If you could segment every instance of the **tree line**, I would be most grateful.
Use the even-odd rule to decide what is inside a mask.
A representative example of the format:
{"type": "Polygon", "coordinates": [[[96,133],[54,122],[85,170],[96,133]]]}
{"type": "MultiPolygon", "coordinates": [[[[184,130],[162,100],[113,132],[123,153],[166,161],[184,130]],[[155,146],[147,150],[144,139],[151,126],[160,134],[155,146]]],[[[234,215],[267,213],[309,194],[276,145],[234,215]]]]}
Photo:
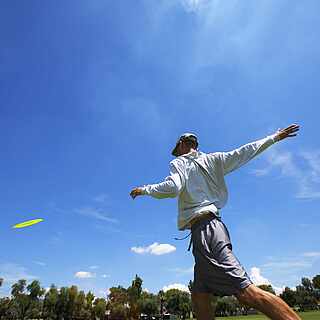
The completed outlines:
{"type": "MultiPolygon", "coordinates": [[[[0,320],[23,320],[30,319],[63,320],[114,320],[127,319],[134,320],[138,319],[165,318],[167,314],[173,314],[182,319],[192,318],[192,305],[190,293],[176,289],[170,289],[165,292],[161,289],[156,295],[142,290],[142,279],[136,275],[131,284],[128,288],[120,286],[110,288],[106,299],[95,297],[91,291],[86,293],[75,286],[57,288],[54,284],[47,290],[42,288],[39,281],[35,280],[28,284],[26,280],[22,279],[12,285],[10,297],[0,298],[0,320]]],[[[316,275],[312,280],[308,278],[302,278],[301,283],[293,290],[287,287],[279,296],[292,307],[301,311],[318,309],[320,298],[320,275],[316,275]]],[[[231,296],[227,297],[213,297],[212,302],[217,316],[248,314],[250,308],[239,303],[235,297],[231,296]]],[[[275,292],[271,285],[262,285],[258,287],[275,294],[275,292]]],[[[191,293],[193,284],[191,280],[188,286],[191,293]]],[[[4,279],[0,279],[0,287],[4,279]]]]}

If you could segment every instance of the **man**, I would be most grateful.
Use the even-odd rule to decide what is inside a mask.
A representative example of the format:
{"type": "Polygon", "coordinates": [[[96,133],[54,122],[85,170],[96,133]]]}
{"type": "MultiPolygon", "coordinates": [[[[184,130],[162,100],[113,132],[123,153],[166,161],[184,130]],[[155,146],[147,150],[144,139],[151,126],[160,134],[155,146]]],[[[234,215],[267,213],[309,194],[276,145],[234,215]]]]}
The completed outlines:
{"type": "Polygon", "coordinates": [[[161,183],[135,188],[130,193],[133,199],[138,196],[147,195],[157,198],[178,197],[179,212],[178,217],[178,226],[179,230],[191,229],[191,241],[193,245],[193,254],[195,259],[194,274],[194,282],[192,292],[192,299],[196,314],[197,320],[211,320],[215,318],[210,303],[212,294],[217,295],[235,295],[239,301],[256,309],[275,320],[293,320],[300,319],[294,311],[280,298],[260,289],[253,284],[245,270],[233,253],[228,231],[220,217],[220,210],[227,202],[227,188],[225,183],[224,176],[243,165],[277,141],[296,136],[299,126],[294,124],[284,129],[280,129],[274,134],[265,138],[245,145],[230,152],[205,153],[198,151],[198,139],[193,133],[187,133],[181,136],[172,152],[176,159],[170,162],[170,175],[161,183]]]}

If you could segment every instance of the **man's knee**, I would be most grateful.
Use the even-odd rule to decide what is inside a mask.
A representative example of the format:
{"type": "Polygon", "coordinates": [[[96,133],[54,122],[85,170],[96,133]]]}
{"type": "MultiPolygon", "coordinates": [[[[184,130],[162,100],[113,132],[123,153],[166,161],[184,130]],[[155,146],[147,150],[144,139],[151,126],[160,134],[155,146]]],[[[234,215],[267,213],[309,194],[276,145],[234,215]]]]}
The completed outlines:
{"type": "Polygon", "coordinates": [[[236,296],[238,300],[242,303],[246,304],[250,306],[251,305],[256,301],[264,298],[263,297],[264,292],[253,284],[250,285],[240,291],[236,296]]]}

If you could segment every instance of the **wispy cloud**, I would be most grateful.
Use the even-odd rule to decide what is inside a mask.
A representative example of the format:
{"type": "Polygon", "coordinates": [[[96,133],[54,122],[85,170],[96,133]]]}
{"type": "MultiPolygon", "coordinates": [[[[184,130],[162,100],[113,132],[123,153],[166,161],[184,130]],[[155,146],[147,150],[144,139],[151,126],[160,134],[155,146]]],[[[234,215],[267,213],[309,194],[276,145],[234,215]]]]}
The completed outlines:
{"type": "Polygon", "coordinates": [[[28,281],[31,280],[37,279],[38,277],[33,275],[28,272],[26,268],[20,265],[13,263],[2,263],[4,264],[0,264],[0,274],[1,276],[4,280],[4,284],[6,284],[10,285],[15,282],[16,282],[21,279],[24,279],[28,281]]]}
{"type": "Polygon", "coordinates": [[[320,252],[316,251],[311,251],[309,252],[305,252],[297,255],[293,257],[286,257],[276,258],[270,257],[270,261],[261,265],[262,268],[265,269],[283,270],[285,271],[292,272],[292,271],[304,269],[312,267],[314,263],[320,255],[320,252]]]}
{"type": "Polygon", "coordinates": [[[202,9],[205,5],[209,3],[210,0],[180,0],[180,2],[184,8],[187,12],[195,12],[202,9]]]}
{"type": "Polygon", "coordinates": [[[84,216],[92,217],[93,218],[104,221],[113,223],[117,223],[120,222],[116,219],[108,217],[108,216],[104,211],[103,209],[91,207],[89,205],[88,207],[84,207],[76,209],[74,209],[74,212],[84,216]]]}
{"type": "Polygon", "coordinates": [[[312,266],[312,263],[308,261],[296,260],[292,260],[294,261],[274,261],[266,263],[261,266],[264,268],[272,268],[288,270],[287,269],[293,270],[291,269],[301,269],[308,268],[312,266]]]}
{"type": "Polygon", "coordinates": [[[160,244],[156,242],[146,247],[132,247],[131,250],[132,251],[138,254],[144,254],[161,255],[170,253],[175,251],[176,249],[177,248],[169,244],[160,244]]]}
{"type": "Polygon", "coordinates": [[[173,272],[177,274],[178,275],[186,275],[193,274],[194,270],[194,267],[193,266],[189,268],[172,268],[168,269],[168,270],[173,272]]]}
{"type": "Polygon", "coordinates": [[[96,274],[91,272],[85,271],[79,271],[77,272],[76,272],[74,276],[77,278],[82,279],[91,278],[95,278],[96,276],[96,274]]]}
{"type": "Polygon", "coordinates": [[[293,179],[297,186],[296,197],[302,199],[316,199],[320,198],[320,151],[318,150],[311,152],[302,152],[294,154],[288,151],[281,151],[275,147],[269,150],[265,157],[267,164],[264,168],[259,168],[251,171],[255,176],[261,177],[273,172],[273,170],[279,169],[282,177],[287,177],[293,179]]]}
{"type": "Polygon", "coordinates": [[[106,194],[99,194],[96,196],[91,198],[91,202],[93,201],[96,203],[93,205],[85,205],[81,206],[71,209],[66,209],[58,207],[55,203],[50,203],[49,205],[49,209],[54,211],[57,213],[65,215],[68,214],[78,214],[107,222],[112,223],[116,223],[120,222],[117,219],[110,217],[110,214],[106,212],[106,203],[109,199],[109,196],[106,194]]]}
{"type": "Polygon", "coordinates": [[[93,265],[88,267],[91,269],[98,269],[100,267],[96,265],[93,265]]]}
{"type": "Polygon", "coordinates": [[[54,234],[54,235],[49,238],[49,244],[53,246],[58,246],[62,244],[63,243],[62,232],[58,231],[54,234]]]}
{"type": "Polygon", "coordinates": [[[45,262],[38,261],[34,261],[32,262],[38,265],[43,267],[47,265],[46,264],[45,262]]]}
{"type": "Polygon", "coordinates": [[[307,252],[303,253],[304,258],[305,257],[312,258],[316,258],[320,257],[320,252],[307,252]]]}
{"type": "Polygon", "coordinates": [[[108,194],[100,194],[96,196],[92,199],[96,202],[105,204],[110,198],[108,194]]]}

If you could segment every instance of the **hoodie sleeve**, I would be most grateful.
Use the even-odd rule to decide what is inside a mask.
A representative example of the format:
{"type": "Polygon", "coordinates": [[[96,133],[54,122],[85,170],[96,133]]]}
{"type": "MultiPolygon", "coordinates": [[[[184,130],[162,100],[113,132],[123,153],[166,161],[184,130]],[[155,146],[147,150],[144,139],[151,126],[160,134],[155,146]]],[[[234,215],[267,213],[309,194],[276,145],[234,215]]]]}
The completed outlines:
{"type": "Polygon", "coordinates": [[[276,134],[274,134],[262,139],[242,146],[232,151],[228,152],[224,152],[220,153],[221,158],[223,166],[224,174],[225,175],[231,172],[245,164],[252,159],[265,150],[270,146],[276,142],[275,138],[276,134]]]}
{"type": "Polygon", "coordinates": [[[158,199],[167,198],[173,198],[179,195],[182,190],[184,186],[184,180],[183,173],[181,169],[178,164],[173,161],[170,164],[170,174],[166,177],[164,181],[156,184],[152,184],[143,186],[142,189],[145,195],[149,195],[153,197],[158,199]]]}

